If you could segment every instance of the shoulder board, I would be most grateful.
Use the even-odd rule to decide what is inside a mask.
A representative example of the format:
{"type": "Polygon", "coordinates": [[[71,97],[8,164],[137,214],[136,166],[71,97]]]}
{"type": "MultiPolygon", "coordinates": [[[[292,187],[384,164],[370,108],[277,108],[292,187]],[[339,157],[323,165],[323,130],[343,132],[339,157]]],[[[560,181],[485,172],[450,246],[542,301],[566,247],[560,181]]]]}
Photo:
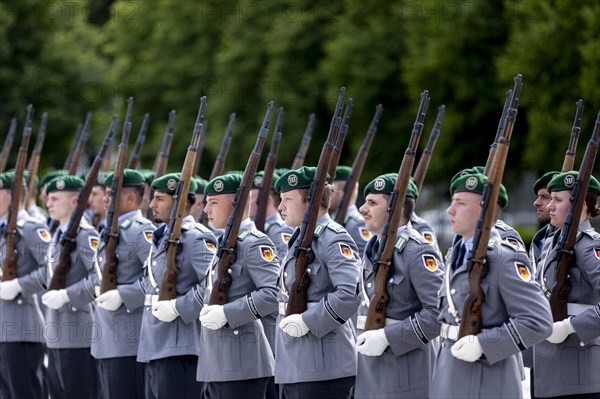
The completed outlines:
{"type": "Polygon", "coordinates": [[[410,236],[408,232],[404,231],[397,237],[396,242],[394,248],[397,252],[401,252],[404,248],[409,239],[409,235],[410,236]]]}
{"type": "Polygon", "coordinates": [[[148,224],[152,224],[152,223],[149,219],[142,217],[143,218],[138,218],[133,221],[136,223],[142,225],[148,224]]]}
{"type": "Polygon", "coordinates": [[[344,227],[337,223],[333,221],[327,225],[327,228],[337,233],[342,233],[345,231],[344,227]]]}
{"type": "Polygon", "coordinates": [[[251,231],[247,230],[239,234],[237,238],[238,241],[242,241],[249,235],[251,231]]]}
{"type": "Polygon", "coordinates": [[[125,219],[120,225],[119,227],[124,230],[130,227],[132,223],[131,220],[127,219],[125,219]]]}
{"type": "MultiPolygon", "coordinates": [[[[488,242],[488,249],[493,249],[497,246],[498,242],[499,241],[491,237],[488,242]]],[[[510,245],[509,243],[508,245],[510,245]]],[[[513,248],[514,250],[514,247],[513,248]]]]}
{"type": "Polygon", "coordinates": [[[423,236],[422,234],[415,230],[412,230],[410,234],[410,238],[417,242],[421,244],[430,244],[423,236]]]}
{"type": "Polygon", "coordinates": [[[200,223],[196,223],[195,222],[194,227],[203,233],[209,233],[212,231],[207,227],[205,226],[200,223]]]}
{"type": "Polygon", "coordinates": [[[579,231],[578,232],[576,238],[576,240],[579,240],[581,236],[586,235],[592,239],[598,239],[600,236],[600,234],[593,229],[587,229],[589,230],[579,231]]]}
{"type": "Polygon", "coordinates": [[[181,229],[183,231],[187,231],[193,228],[193,223],[184,223],[186,224],[182,224],[181,229]]]}
{"type": "MultiPolygon", "coordinates": [[[[89,224],[85,223],[80,223],[79,228],[79,229],[86,230],[92,230],[96,231],[96,229],[92,226],[89,224]]],[[[83,222],[83,220],[81,221],[83,222]]]]}
{"type": "Polygon", "coordinates": [[[314,232],[314,237],[317,238],[321,235],[324,230],[326,226],[322,225],[317,225],[314,232]]]}
{"type": "Polygon", "coordinates": [[[249,232],[256,237],[261,238],[261,237],[265,237],[268,236],[264,233],[256,229],[252,230],[249,232]]]}
{"type": "Polygon", "coordinates": [[[502,220],[498,220],[495,225],[495,227],[505,231],[513,230],[514,229],[503,221],[502,220]]]}
{"type": "Polygon", "coordinates": [[[25,225],[26,221],[25,219],[19,219],[18,221],[17,219],[16,225],[17,227],[21,228],[25,225]]]}
{"type": "Polygon", "coordinates": [[[518,247],[510,242],[506,240],[502,240],[501,243],[504,247],[507,247],[511,249],[515,252],[527,252],[522,249],[518,247]]]}

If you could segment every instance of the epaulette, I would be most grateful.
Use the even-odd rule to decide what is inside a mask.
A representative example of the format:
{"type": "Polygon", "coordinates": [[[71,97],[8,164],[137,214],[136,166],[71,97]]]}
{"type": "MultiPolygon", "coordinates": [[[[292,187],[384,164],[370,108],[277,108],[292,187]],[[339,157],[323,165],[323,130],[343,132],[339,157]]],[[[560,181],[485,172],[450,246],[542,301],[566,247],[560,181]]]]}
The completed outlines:
{"type": "Polygon", "coordinates": [[[415,230],[412,230],[409,237],[414,240],[421,244],[430,244],[423,236],[421,233],[415,230]]]}
{"type": "Polygon", "coordinates": [[[327,224],[327,228],[337,233],[343,233],[345,230],[343,226],[334,221],[331,221],[331,222],[327,224]]]}
{"type": "Polygon", "coordinates": [[[237,240],[239,241],[243,241],[250,233],[249,229],[238,234],[237,240]]]}
{"type": "Polygon", "coordinates": [[[254,229],[250,231],[251,234],[258,238],[266,237],[267,235],[264,233],[256,229],[254,229]]]}
{"type": "Polygon", "coordinates": [[[597,239],[600,237],[600,233],[597,232],[593,229],[587,229],[589,230],[579,231],[578,232],[576,238],[576,240],[580,240],[578,239],[584,234],[588,236],[592,239],[597,239]]]}
{"type": "Polygon", "coordinates": [[[16,225],[17,227],[21,228],[25,225],[26,221],[25,219],[19,219],[18,221],[17,219],[16,225]]]}
{"type": "Polygon", "coordinates": [[[132,224],[131,220],[127,219],[126,219],[120,224],[119,228],[124,230],[128,229],[131,225],[132,224]]]}
{"type": "Polygon", "coordinates": [[[80,223],[79,228],[79,229],[88,230],[92,230],[96,231],[96,229],[92,226],[90,224],[84,223],[80,223]]]}
{"type": "Polygon", "coordinates": [[[403,231],[397,238],[394,246],[394,250],[398,252],[402,252],[402,251],[406,245],[410,237],[410,235],[407,231],[403,231]]]}
{"type": "Polygon", "coordinates": [[[152,223],[149,219],[142,217],[134,220],[136,223],[141,225],[152,224],[152,223]]]}
{"type": "Polygon", "coordinates": [[[498,220],[495,225],[495,227],[501,229],[499,230],[507,231],[514,230],[514,229],[503,221],[502,220],[498,220]]]}
{"type": "Polygon", "coordinates": [[[502,244],[506,247],[511,248],[513,251],[518,252],[522,252],[526,253],[527,252],[523,249],[519,247],[521,246],[518,247],[515,245],[506,240],[502,240],[501,243],[502,244]]]}
{"type": "Polygon", "coordinates": [[[318,225],[315,227],[314,234],[314,238],[318,238],[322,233],[325,229],[326,226],[324,225],[318,225]]]}
{"type": "MultiPolygon", "coordinates": [[[[495,238],[490,238],[488,242],[488,249],[494,249],[497,245],[498,244],[498,240],[494,239],[495,238]]],[[[515,248],[511,246],[511,248],[512,248],[514,249],[515,248]]],[[[511,244],[506,243],[509,245],[511,244]]]]}

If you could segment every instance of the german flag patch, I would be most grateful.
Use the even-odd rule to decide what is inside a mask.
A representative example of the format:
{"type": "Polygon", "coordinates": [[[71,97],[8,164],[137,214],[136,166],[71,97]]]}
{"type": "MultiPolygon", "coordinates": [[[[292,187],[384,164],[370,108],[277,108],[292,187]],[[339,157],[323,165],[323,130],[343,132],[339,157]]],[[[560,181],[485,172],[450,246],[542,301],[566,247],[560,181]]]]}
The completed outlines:
{"type": "Polygon", "coordinates": [[[528,282],[531,280],[531,275],[528,268],[525,264],[517,262],[515,262],[515,267],[518,275],[523,281],[528,282]]]}
{"type": "Polygon", "coordinates": [[[594,254],[597,259],[600,260],[600,248],[593,248],[594,254]]]}
{"type": "Polygon", "coordinates": [[[153,231],[151,230],[145,230],[144,232],[143,230],[144,237],[147,242],[151,244],[152,244],[153,231]]]}
{"type": "Polygon", "coordinates": [[[361,227],[359,227],[360,236],[366,241],[368,242],[372,235],[370,231],[368,229],[361,227]]]}
{"type": "Polygon", "coordinates": [[[352,259],[353,257],[353,252],[350,246],[346,244],[339,243],[338,245],[339,245],[340,252],[344,257],[348,259],[352,259]]]}
{"type": "Polygon", "coordinates": [[[98,237],[90,237],[88,238],[89,246],[93,251],[97,251],[97,249],[99,245],[99,241],[98,237]]]}
{"type": "Polygon", "coordinates": [[[40,239],[45,242],[50,242],[51,240],[51,236],[48,230],[44,228],[39,228],[41,229],[37,229],[37,233],[40,239]]]}
{"type": "Polygon", "coordinates": [[[433,234],[430,232],[423,232],[422,235],[425,240],[431,245],[434,245],[435,241],[433,234]]]}
{"type": "Polygon", "coordinates": [[[216,253],[216,247],[212,242],[205,240],[204,239],[205,246],[209,252],[214,253],[212,254],[216,253]]]}
{"type": "Polygon", "coordinates": [[[291,234],[285,233],[281,233],[282,241],[287,245],[289,242],[291,238],[291,234]]]}
{"type": "Polygon", "coordinates": [[[265,261],[272,262],[275,257],[274,249],[268,246],[260,246],[259,248],[261,259],[262,257],[265,261]]]}
{"type": "Polygon", "coordinates": [[[422,255],[423,263],[426,269],[431,272],[434,272],[438,270],[438,263],[435,257],[431,255],[422,255]]]}

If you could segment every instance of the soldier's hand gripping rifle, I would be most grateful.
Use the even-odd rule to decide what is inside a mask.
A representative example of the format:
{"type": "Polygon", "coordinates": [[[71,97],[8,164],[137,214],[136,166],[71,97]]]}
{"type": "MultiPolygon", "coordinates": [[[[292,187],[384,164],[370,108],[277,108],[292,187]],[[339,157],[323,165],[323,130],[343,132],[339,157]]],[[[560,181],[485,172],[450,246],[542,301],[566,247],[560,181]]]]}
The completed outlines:
{"type": "Polygon", "coordinates": [[[577,145],[580,132],[580,128],[583,109],[584,109],[583,100],[579,99],[576,104],[576,112],[573,124],[568,148],[566,152],[562,167],[561,172],[565,172],[573,170],[574,166],[577,145]]]}
{"type": "Polygon", "coordinates": [[[359,180],[367,157],[376,132],[383,108],[381,104],[378,104],[362,144],[357,153],[353,162],[350,174],[344,186],[342,198],[339,203],[336,211],[334,220],[339,224],[344,225],[348,208],[351,200],[355,185],[359,180]]]}
{"type": "Polygon", "coordinates": [[[261,185],[258,192],[257,198],[255,199],[257,206],[254,221],[256,228],[260,231],[265,232],[265,225],[268,201],[269,199],[275,166],[282,134],[282,128],[284,113],[284,108],[280,107],[278,111],[277,120],[268,155],[265,163],[264,172],[261,185]]]}
{"type": "Polygon", "coordinates": [[[52,277],[48,290],[58,290],[66,287],[66,277],[71,265],[71,253],[75,248],[75,242],[81,219],[83,214],[87,208],[89,196],[96,182],[99,171],[102,165],[103,159],[107,152],[114,135],[117,123],[117,116],[113,116],[111,124],[103,144],[90,169],[84,186],[80,192],[78,198],[77,206],[71,215],[66,233],[61,238],[61,249],[57,266],[52,277]]]}
{"type": "Polygon", "coordinates": [[[419,193],[421,189],[427,172],[434,148],[440,133],[440,128],[444,118],[445,112],[445,105],[441,105],[438,109],[438,112],[434,126],[430,134],[426,147],[421,156],[413,175],[413,179],[419,193]]]}
{"type": "Polygon", "coordinates": [[[481,281],[488,264],[486,258],[491,229],[495,224],[495,212],[500,186],[502,179],[513,129],[517,114],[518,101],[522,83],[522,78],[519,73],[515,78],[515,85],[509,96],[508,105],[499,126],[496,137],[498,137],[494,158],[490,164],[490,169],[482,195],[482,209],[475,230],[473,241],[473,249],[469,253],[467,263],[469,289],[468,294],[463,306],[459,330],[459,337],[461,338],[467,335],[476,335],[482,330],[481,317],[481,308],[485,299],[484,295],[481,289],[481,281]]]}
{"type": "Polygon", "coordinates": [[[15,135],[17,127],[17,118],[12,118],[11,121],[8,133],[5,139],[0,156],[0,173],[3,173],[5,170],[9,155],[11,150],[15,135]]]}
{"type": "Polygon", "coordinates": [[[165,174],[167,167],[170,150],[173,137],[173,133],[175,125],[176,119],[176,114],[175,110],[169,111],[168,123],[159,152],[156,157],[154,163],[153,168],[155,179],[157,179],[165,174]]]}
{"type": "Polygon", "coordinates": [[[80,163],[81,157],[85,149],[89,134],[89,129],[91,122],[92,117],[93,113],[88,112],[80,135],[79,136],[74,150],[70,160],[65,163],[64,169],[68,170],[70,175],[76,175],[78,167],[80,163]]]}
{"type": "Polygon", "coordinates": [[[291,167],[291,169],[297,169],[303,166],[304,162],[311,140],[315,122],[315,113],[310,113],[309,118],[302,140],[291,167]]]}
{"type": "Polygon", "coordinates": [[[131,116],[133,104],[133,98],[129,97],[125,120],[124,124],[111,186],[111,202],[107,213],[106,226],[102,233],[102,240],[104,241],[105,255],[105,264],[102,273],[102,277],[100,287],[100,294],[117,288],[116,274],[118,265],[118,260],[116,250],[118,244],[120,204],[119,204],[122,193],[123,183],[123,177],[132,125],[131,120],[131,116]]]}
{"type": "Polygon", "coordinates": [[[35,179],[39,165],[42,150],[45,138],[46,129],[47,125],[47,113],[43,113],[42,116],[38,133],[32,154],[30,160],[29,158],[27,169],[28,173],[27,190],[25,202],[25,207],[27,207],[31,201],[33,197],[35,186],[35,179]]]}
{"type": "Polygon", "coordinates": [[[31,132],[31,124],[33,116],[33,107],[30,103],[27,107],[27,111],[21,144],[19,150],[16,163],[14,181],[11,192],[11,200],[5,233],[5,258],[2,267],[2,281],[6,281],[11,280],[17,277],[17,254],[15,250],[16,234],[17,218],[23,187],[23,177],[26,164],[27,155],[31,132]]]}
{"type": "MultiPolygon", "coordinates": [[[[567,306],[568,296],[571,286],[569,269],[572,264],[574,254],[573,250],[576,240],[581,215],[585,205],[585,199],[589,185],[590,178],[594,165],[600,139],[600,112],[598,113],[591,139],[588,143],[577,177],[574,181],[570,182],[572,184],[571,206],[567,215],[556,246],[556,257],[557,261],[556,274],[556,284],[551,288],[550,301],[550,305],[554,322],[561,321],[568,317],[567,306]]],[[[564,185],[568,186],[567,181],[564,185]]]]}
{"type": "Polygon", "coordinates": [[[228,303],[228,290],[232,282],[232,277],[229,271],[231,264],[235,262],[235,258],[234,253],[240,226],[248,200],[253,180],[257,170],[263,148],[268,134],[268,130],[274,105],[272,100],[268,104],[266,113],[253,150],[249,158],[239,187],[236,191],[235,197],[233,203],[233,210],[228,219],[227,226],[223,235],[221,243],[217,251],[217,258],[219,259],[217,267],[217,277],[214,282],[210,294],[208,305],[224,305],[228,303]]]}
{"type": "Polygon", "coordinates": [[[328,170],[329,179],[328,183],[332,183],[335,179],[336,170],[340,159],[343,146],[347,133],[349,125],[349,121],[351,114],[353,106],[353,101],[351,97],[347,102],[342,123],[335,141],[335,145],[328,170]]]}
{"type": "Polygon", "coordinates": [[[138,133],[134,147],[127,166],[130,169],[138,169],[139,162],[140,158],[141,150],[145,141],[147,131],[150,121],[150,117],[148,113],[146,113],[143,118],[142,124],[138,133]]]}
{"type": "Polygon", "coordinates": [[[193,175],[193,170],[196,154],[203,130],[202,119],[202,115],[204,111],[206,97],[202,97],[201,103],[196,122],[191,142],[187,150],[179,182],[173,197],[174,201],[169,224],[169,238],[165,241],[166,253],[166,268],[163,274],[159,295],[159,300],[171,300],[177,298],[176,282],[179,271],[179,267],[176,263],[176,258],[183,219],[185,216],[185,211],[189,189],[193,175]]]}
{"type": "Polygon", "coordinates": [[[307,308],[307,297],[310,281],[307,271],[307,267],[314,257],[311,248],[325,186],[327,182],[327,175],[337,135],[341,125],[342,111],[346,88],[342,87],[339,91],[338,98],[326,141],[321,152],[314,178],[309,189],[308,204],[297,240],[299,244],[295,249],[294,255],[296,259],[295,268],[295,277],[290,290],[286,312],[286,316],[303,313],[307,308]]]}
{"type": "Polygon", "coordinates": [[[419,143],[423,128],[423,123],[429,103],[428,91],[424,90],[421,96],[420,104],[407,149],[405,151],[396,182],[388,204],[388,215],[384,225],[380,241],[380,246],[373,263],[375,272],[374,289],[373,296],[370,301],[364,331],[385,328],[386,308],[390,298],[386,288],[390,267],[392,267],[392,259],[397,233],[412,172],[419,143]]]}

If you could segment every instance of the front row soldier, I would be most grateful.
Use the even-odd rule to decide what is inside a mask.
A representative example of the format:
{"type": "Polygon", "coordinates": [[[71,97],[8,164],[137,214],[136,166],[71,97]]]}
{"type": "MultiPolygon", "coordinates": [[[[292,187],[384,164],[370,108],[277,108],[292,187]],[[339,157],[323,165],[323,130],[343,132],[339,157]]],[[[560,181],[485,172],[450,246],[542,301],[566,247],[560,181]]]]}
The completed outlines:
{"type": "MultiPolygon", "coordinates": [[[[600,398],[600,235],[591,226],[590,219],[600,215],[600,210],[597,206],[598,198],[600,194],[600,184],[597,179],[591,176],[579,225],[574,250],[574,262],[569,268],[571,288],[568,293],[567,309],[569,317],[564,320],[554,322],[552,333],[545,341],[534,346],[534,390],[536,397],[559,397],[600,398]]],[[[571,206],[572,190],[579,172],[568,172],[555,175],[546,187],[552,196],[548,207],[552,225],[559,229],[546,240],[539,268],[539,282],[548,298],[556,281],[557,260],[556,255],[556,244],[571,206]]]]}
{"type": "Polygon", "coordinates": [[[203,307],[199,317],[202,327],[202,338],[200,346],[200,357],[197,370],[197,379],[205,383],[205,398],[264,398],[269,380],[274,374],[275,361],[260,319],[278,310],[276,285],[279,269],[279,260],[273,243],[266,234],[257,230],[249,216],[250,204],[254,201],[251,194],[247,204],[238,204],[239,208],[234,208],[233,202],[242,179],[241,174],[228,174],[216,177],[209,182],[205,189],[207,200],[205,211],[212,226],[217,229],[226,229],[230,216],[235,212],[242,212],[242,219],[234,250],[233,259],[228,271],[232,280],[228,290],[228,300],[225,305],[211,304],[210,299],[220,260],[220,252],[214,257],[203,281],[203,307]]]}
{"type": "Polygon", "coordinates": [[[550,202],[551,196],[547,188],[548,184],[559,172],[555,171],[544,173],[534,184],[533,191],[536,196],[536,200],[532,203],[536,209],[536,215],[538,223],[542,227],[535,235],[532,240],[529,252],[530,258],[534,272],[537,279],[537,264],[542,252],[546,238],[554,231],[554,227],[550,223],[550,215],[547,206],[550,202]]]}
{"type": "MultiPolygon", "coordinates": [[[[3,325],[0,337],[0,378],[4,383],[5,392],[0,392],[0,396],[4,395],[8,398],[30,398],[34,399],[43,397],[43,384],[42,377],[44,346],[44,321],[39,306],[37,297],[31,292],[24,292],[19,278],[33,272],[46,264],[44,260],[51,237],[45,225],[28,215],[24,208],[25,197],[23,194],[18,207],[15,243],[15,249],[17,257],[17,277],[11,280],[3,281],[0,285],[0,313],[3,325]]],[[[1,173],[0,178],[0,260],[3,265],[6,257],[4,235],[12,201],[11,187],[16,179],[14,173],[1,173]]],[[[23,193],[26,188],[23,181],[23,193]]]]}
{"type": "Polygon", "coordinates": [[[158,297],[166,268],[166,245],[170,235],[168,228],[172,210],[175,203],[174,194],[180,179],[180,173],[171,173],[154,180],[151,186],[155,194],[150,204],[155,223],[164,223],[153,232],[151,249],[146,264],[146,273],[140,285],[140,294],[145,294],[146,299],[143,313],[137,360],[146,364],[146,398],[199,398],[202,394],[202,384],[196,381],[195,374],[198,361],[198,348],[200,344],[200,324],[198,320],[200,309],[194,298],[194,288],[203,276],[215,252],[216,240],[212,233],[205,227],[198,223],[188,213],[194,201],[196,183],[193,179],[190,184],[190,193],[187,198],[181,199],[187,201],[175,264],[179,267],[176,282],[177,299],[160,301],[158,297]]]}
{"type": "MultiPolygon", "coordinates": [[[[280,274],[278,299],[280,304],[279,328],[276,338],[276,360],[275,383],[281,384],[281,398],[289,399],[325,397],[330,398],[351,398],[356,376],[356,357],[354,328],[349,320],[357,311],[359,301],[355,293],[357,276],[360,272],[360,263],[354,241],[343,227],[332,220],[328,212],[332,187],[326,183],[320,207],[311,251],[313,257],[306,270],[310,283],[307,294],[308,308],[301,314],[286,315],[290,289],[295,278],[296,249],[300,243],[297,239],[299,228],[295,231],[289,243],[289,250],[283,261],[280,274]]],[[[287,225],[291,227],[301,227],[308,205],[309,188],[315,176],[316,167],[304,167],[284,173],[276,183],[276,190],[282,194],[279,208],[287,225]]]]}
{"type": "Polygon", "coordinates": [[[520,360],[517,354],[547,338],[552,331],[550,309],[539,286],[532,277],[527,253],[504,241],[499,242],[493,233],[488,245],[486,268],[480,285],[485,299],[481,308],[482,331],[476,335],[469,335],[459,338],[459,325],[469,286],[467,266],[467,257],[473,249],[476,226],[482,210],[482,195],[487,179],[484,175],[477,174],[458,177],[449,188],[452,198],[448,211],[452,232],[461,237],[446,258],[446,270],[439,300],[442,341],[434,369],[430,391],[430,398],[454,398],[477,397],[522,398],[520,360]]]}
{"type": "Polygon", "coordinates": [[[437,294],[443,282],[443,265],[435,248],[413,228],[409,222],[417,194],[414,183],[409,185],[405,202],[396,206],[403,206],[392,262],[388,276],[386,289],[390,299],[386,307],[385,328],[363,332],[370,301],[373,296],[377,266],[372,263],[379,248],[382,233],[388,214],[389,201],[397,179],[397,172],[379,176],[364,187],[365,202],[360,209],[368,229],[376,235],[367,244],[363,260],[363,267],[358,291],[361,302],[358,312],[357,333],[361,333],[357,338],[358,364],[354,398],[428,398],[430,362],[434,357],[433,347],[428,343],[439,335],[440,325],[438,321],[437,294]]]}

